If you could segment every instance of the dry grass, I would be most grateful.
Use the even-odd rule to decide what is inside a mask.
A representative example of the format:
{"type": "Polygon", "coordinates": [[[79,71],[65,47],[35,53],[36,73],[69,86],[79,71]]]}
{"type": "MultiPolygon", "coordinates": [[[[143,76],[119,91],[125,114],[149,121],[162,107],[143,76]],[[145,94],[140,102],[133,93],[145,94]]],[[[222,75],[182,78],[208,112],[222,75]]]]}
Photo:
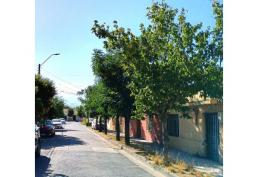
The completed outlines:
{"type": "Polygon", "coordinates": [[[193,165],[189,165],[182,160],[179,160],[177,157],[177,160],[175,160],[169,159],[169,163],[167,164],[165,164],[163,156],[158,154],[149,153],[146,157],[151,163],[165,168],[168,172],[174,173],[181,177],[213,177],[212,175],[202,172],[198,171],[193,168],[193,165]]]}
{"type": "Polygon", "coordinates": [[[86,117],[85,119],[84,117],[81,123],[82,125],[86,125],[87,121],[86,117]]]}
{"type": "Polygon", "coordinates": [[[164,165],[164,158],[160,155],[156,154],[154,155],[150,155],[148,156],[149,160],[153,162],[155,165],[162,166],[164,165]]]}

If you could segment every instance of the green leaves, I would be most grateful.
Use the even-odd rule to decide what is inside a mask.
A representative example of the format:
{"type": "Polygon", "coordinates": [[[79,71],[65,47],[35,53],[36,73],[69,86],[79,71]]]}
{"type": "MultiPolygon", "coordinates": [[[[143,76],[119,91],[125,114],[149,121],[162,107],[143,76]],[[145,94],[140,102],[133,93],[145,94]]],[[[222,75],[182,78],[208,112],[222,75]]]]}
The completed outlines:
{"type": "Polygon", "coordinates": [[[65,104],[63,99],[57,96],[55,96],[51,101],[50,110],[49,108],[48,114],[47,112],[48,117],[52,118],[56,118],[60,117],[58,118],[64,117],[64,113],[63,111],[65,104]]]}
{"type": "MultiPolygon", "coordinates": [[[[151,7],[147,8],[147,17],[151,23],[147,28],[142,24],[140,24],[141,35],[137,36],[130,31],[118,26],[118,23],[115,21],[111,30],[107,25],[95,22],[92,30],[95,35],[104,40],[104,47],[108,54],[97,51],[94,52],[93,69],[96,75],[102,78],[106,85],[113,88],[119,93],[125,84],[129,94],[135,99],[134,105],[136,109],[134,114],[140,117],[144,113],[156,113],[161,114],[165,112],[169,109],[182,110],[188,98],[199,92],[203,93],[203,96],[208,96],[215,98],[222,99],[222,85],[223,69],[220,64],[223,58],[222,45],[223,47],[222,32],[222,5],[217,3],[213,4],[216,23],[215,29],[211,29],[202,30],[202,23],[194,25],[186,21],[186,12],[183,8],[178,15],[178,9],[171,8],[163,0],[161,3],[155,2],[151,7]],[[126,78],[126,82],[122,81],[126,78]],[[121,86],[119,88],[118,82],[121,86]]],[[[120,98],[124,98],[123,93],[120,98]]]]}
{"type": "Polygon", "coordinates": [[[56,93],[56,90],[53,82],[50,80],[46,78],[41,77],[40,75],[36,75],[35,78],[35,113],[37,118],[42,118],[42,116],[48,112],[51,106],[51,102],[56,93]]]}

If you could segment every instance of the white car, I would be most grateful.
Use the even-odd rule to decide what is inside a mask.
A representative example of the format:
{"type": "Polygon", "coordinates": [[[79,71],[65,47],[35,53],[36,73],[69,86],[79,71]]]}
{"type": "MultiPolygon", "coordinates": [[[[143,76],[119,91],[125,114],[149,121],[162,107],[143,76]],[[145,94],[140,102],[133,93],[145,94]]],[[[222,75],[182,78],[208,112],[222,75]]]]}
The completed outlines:
{"type": "Polygon", "coordinates": [[[96,129],[97,128],[97,124],[96,119],[94,119],[91,121],[91,125],[92,129],[96,129]]]}
{"type": "Polygon", "coordinates": [[[52,124],[54,125],[55,129],[63,129],[62,123],[60,119],[52,119],[52,124]]]}
{"type": "Polygon", "coordinates": [[[91,123],[91,125],[94,120],[94,118],[89,118],[89,123],[91,123]]]}
{"type": "Polygon", "coordinates": [[[66,124],[66,122],[64,118],[60,118],[59,120],[60,120],[62,124],[66,124]]]}

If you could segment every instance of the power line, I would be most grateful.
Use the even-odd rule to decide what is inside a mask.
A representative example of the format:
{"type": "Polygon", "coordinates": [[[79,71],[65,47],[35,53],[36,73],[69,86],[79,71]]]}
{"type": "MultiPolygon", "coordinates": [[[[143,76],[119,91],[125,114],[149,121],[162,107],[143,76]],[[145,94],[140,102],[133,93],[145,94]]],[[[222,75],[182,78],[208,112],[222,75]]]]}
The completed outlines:
{"type": "Polygon", "coordinates": [[[76,86],[73,84],[63,79],[58,76],[57,76],[54,74],[48,71],[47,72],[44,68],[44,71],[51,75],[60,81],[64,82],[65,84],[69,85],[75,89],[77,91],[79,91],[83,89],[84,88],[78,88],[78,86],[76,86]]]}

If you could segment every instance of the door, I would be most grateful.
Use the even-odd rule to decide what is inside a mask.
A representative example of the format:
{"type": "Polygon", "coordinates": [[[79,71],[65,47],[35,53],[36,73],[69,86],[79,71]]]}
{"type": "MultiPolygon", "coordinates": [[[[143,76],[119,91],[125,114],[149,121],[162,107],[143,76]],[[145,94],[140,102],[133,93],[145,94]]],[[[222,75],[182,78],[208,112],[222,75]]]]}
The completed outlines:
{"type": "Polygon", "coordinates": [[[219,124],[218,113],[205,113],[206,125],[206,133],[207,151],[207,157],[215,161],[219,161],[219,124]]]}
{"type": "Polygon", "coordinates": [[[136,135],[136,138],[141,138],[141,120],[136,120],[137,128],[136,133],[137,131],[136,135]]]}

